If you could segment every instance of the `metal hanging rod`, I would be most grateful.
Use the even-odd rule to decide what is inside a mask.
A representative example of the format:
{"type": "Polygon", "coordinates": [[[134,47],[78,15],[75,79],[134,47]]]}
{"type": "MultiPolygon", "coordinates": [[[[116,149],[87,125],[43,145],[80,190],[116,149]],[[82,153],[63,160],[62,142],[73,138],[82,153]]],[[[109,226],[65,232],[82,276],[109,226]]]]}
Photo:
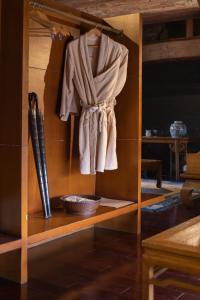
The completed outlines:
{"type": "Polygon", "coordinates": [[[107,26],[100,23],[97,23],[93,21],[86,19],[82,17],[76,16],[74,14],[65,12],[62,11],[51,7],[40,3],[36,1],[29,1],[29,3],[33,8],[44,9],[49,11],[50,12],[56,13],[62,15],[62,16],[70,18],[80,22],[82,22],[92,26],[101,28],[103,30],[114,33],[114,34],[121,35],[123,34],[123,31],[107,26]]]}

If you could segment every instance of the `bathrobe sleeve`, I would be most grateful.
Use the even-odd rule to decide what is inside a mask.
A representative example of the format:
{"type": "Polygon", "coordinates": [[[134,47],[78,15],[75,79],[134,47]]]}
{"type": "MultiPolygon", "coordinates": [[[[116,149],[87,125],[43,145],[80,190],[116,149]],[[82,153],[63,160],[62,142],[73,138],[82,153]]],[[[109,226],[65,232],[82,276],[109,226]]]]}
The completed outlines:
{"type": "Polygon", "coordinates": [[[62,121],[67,121],[68,117],[70,113],[78,114],[79,113],[80,103],[79,99],[74,83],[75,77],[74,79],[75,69],[74,64],[71,53],[70,44],[69,44],[66,50],[65,62],[64,71],[63,82],[62,91],[61,104],[60,113],[60,117],[62,121]]]}
{"type": "Polygon", "coordinates": [[[117,82],[115,90],[115,97],[120,94],[125,84],[127,76],[128,58],[128,49],[124,46],[123,45],[123,50],[121,56],[121,61],[119,69],[117,82]]]}

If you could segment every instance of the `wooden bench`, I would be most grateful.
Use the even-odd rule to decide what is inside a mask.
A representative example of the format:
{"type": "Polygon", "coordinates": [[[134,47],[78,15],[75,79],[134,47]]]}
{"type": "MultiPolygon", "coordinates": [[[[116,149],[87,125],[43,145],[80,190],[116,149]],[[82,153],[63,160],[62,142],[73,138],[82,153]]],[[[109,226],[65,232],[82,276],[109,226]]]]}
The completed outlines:
{"type": "Polygon", "coordinates": [[[157,184],[155,185],[159,188],[161,188],[162,178],[162,162],[161,160],[147,159],[142,159],[142,171],[151,171],[156,173],[157,184]]]}
{"type": "Polygon", "coordinates": [[[182,202],[188,207],[194,207],[195,205],[196,199],[200,199],[200,152],[196,152],[198,153],[188,153],[186,159],[187,167],[187,171],[181,174],[180,177],[185,180],[185,181],[183,185],[180,194],[182,202]],[[192,196],[193,191],[194,192],[198,192],[197,193],[196,197],[192,196]]]}
{"type": "Polygon", "coordinates": [[[160,278],[160,275],[169,269],[186,273],[189,275],[197,276],[198,279],[200,275],[200,247],[199,243],[200,237],[200,215],[188,221],[163,232],[143,241],[142,244],[144,249],[143,258],[143,300],[154,300],[154,286],[166,287],[171,286],[190,290],[196,292],[200,292],[200,288],[199,284],[188,282],[187,277],[186,280],[169,277],[160,278]]]}

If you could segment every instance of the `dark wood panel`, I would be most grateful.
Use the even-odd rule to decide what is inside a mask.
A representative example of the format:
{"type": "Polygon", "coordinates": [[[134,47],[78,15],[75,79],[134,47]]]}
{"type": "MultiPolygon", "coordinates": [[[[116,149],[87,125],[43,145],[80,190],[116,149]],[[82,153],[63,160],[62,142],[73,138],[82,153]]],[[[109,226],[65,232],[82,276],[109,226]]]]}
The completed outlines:
{"type": "Polygon", "coordinates": [[[2,233],[0,233],[0,245],[2,245],[2,244],[11,242],[17,240],[17,237],[15,236],[9,235],[2,233]]]}
{"type": "Polygon", "coordinates": [[[200,9],[199,7],[193,8],[189,8],[189,7],[184,9],[170,10],[166,11],[161,13],[162,12],[155,12],[149,13],[147,12],[143,14],[143,20],[145,24],[151,24],[158,23],[169,22],[174,21],[187,19],[198,18],[200,17],[200,9]]]}
{"type": "Polygon", "coordinates": [[[120,216],[117,218],[116,218],[99,223],[94,226],[97,228],[103,228],[118,231],[124,232],[135,233],[137,230],[137,214],[136,212],[132,212],[125,215],[120,216]]]}
{"type": "Polygon", "coordinates": [[[3,0],[2,5],[1,31],[0,76],[0,93],[1,97],[0,124],[0,144],[14,144],[21,145],[21,127],[22,105],[21,101],[22,93],[22,21],[22,10],[20,11],[21,4],[20,1],[14,1],[9,9],[8,7],[8,1],[3,0]],[[16,18],[16,13],[19,16],[16,18]]]}
{"type": "Polygon", "coordinates": [[[15,235],[20,236],[21,232],[21,203],[20,205],[21,197],[21,147],[4,146],[0,146],[0,154],[1,174],[2,174],[0,182],[0,230],[15,235]]]}
{"type": "Polygon", "coordinates": [[[5,279],[11,280],[16,282],[20,282],[21,272],[20,270],[21,266],[21,249],[19,249],[14,251],[6,253],[0,255],[0,277],[7,278],[5,279]]]}
{"type": "Polygon", "coordinates": [[[23,40],[23,32],[27,29],[25,9],[25,1],[18,0],[14,1],[1,0],[2,18],[1,17],[0,69],[0,92],[1,98],[0,121],[0,161],[1,169],[0,192],[0,230],[5,233],[13,235],[21,238],[20,240],[12,241],[2,244],[0,252],[10,251],[0,255],[0,276],[12,280],[23,283],[26,279],[26,250],[24,246],[26,242],[26,224],[27,182],[27,83],[27,55],[22,56],[27,49],[27,39],[23,40]],[[23,243],[23,248],[23,250],[9,251],[20,247],[23,243]]]}

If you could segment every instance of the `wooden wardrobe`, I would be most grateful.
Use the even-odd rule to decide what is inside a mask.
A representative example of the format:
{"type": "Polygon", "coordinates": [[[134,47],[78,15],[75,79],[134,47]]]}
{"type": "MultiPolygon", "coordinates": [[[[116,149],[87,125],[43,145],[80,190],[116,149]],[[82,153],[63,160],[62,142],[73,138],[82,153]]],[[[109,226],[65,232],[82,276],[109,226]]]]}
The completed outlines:
{"type": "MultiPolygon", "coordinates": [[[[78,118],[71,117],[71,122],[61,122],[58,116],[59,101],[60,97],[64,50],[66,40],[53,40],[49,37],[43,36],[32,36],[29,29],[42,26],[30,18],[29,0],[0,0],[0,35],[1,53],[0,68],[1,72],[0,85],[1,104],[0,117],[0,164],[1,168],[0,181],[0,276],[22,283],[27,282],[27,266],[28,248],[83,229],[89,226],[102,226],[119,230],[128,230],[140,233],[141,219],[141,112],[142,58],[142,22],[139,14],[114,17],[104,20],[85,14],[53,1],[47,0],[36,1],[59,11],[72,14],[90,21],[107,25],[123,31],[121,36],[105,32],[112,38],[125,45],[129,50],[128,76],[126,84],[122,92],[117,99],[118,103],[115,110],[117,121],[117,152],[119,164],[118,170],[99,173],[95,176],[85,176],[80,174],[79,168],[78,139],[78,118]],[[62,209],[53,209],[53,215],[51,219],[45,220],[42,214],[42,209],[28,127],[28,94],[32,91],[37,92],[41,108],[44,108],[47,161],[50,194],[53,208],[57,206],[57,199],[60,195],[73,193],[84,194],[95,194],[115,199],[133,200],[133,204],[118,209],[105,207],[100,207],[95,215],[85,218],[78,216],[66,215],[62,209]],[[72,138],[72,128],[74,124],[74,134],[72,138]]],[[[48,11],[40,10],[47,15],[49,19],[68,28],[72,35],[76,37],[94,27],[86,22],[75,20],[58,13],[48,11]]]]}

